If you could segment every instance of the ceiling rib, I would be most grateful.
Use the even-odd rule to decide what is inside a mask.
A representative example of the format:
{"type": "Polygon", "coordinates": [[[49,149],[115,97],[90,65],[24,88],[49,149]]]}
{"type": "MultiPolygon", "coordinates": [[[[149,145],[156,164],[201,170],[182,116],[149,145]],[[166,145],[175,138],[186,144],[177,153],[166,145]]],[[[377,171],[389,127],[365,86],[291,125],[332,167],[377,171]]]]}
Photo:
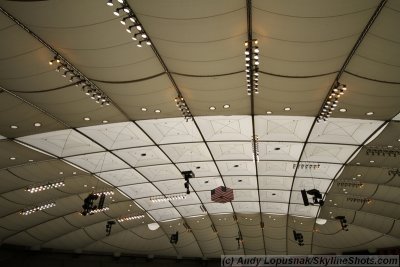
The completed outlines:
{"type": "MultiPolygon", "coordinates": [[[[85,82],[95,89],[110,100],[112,105],[127,119],[130,119],[126,112],[121,109],[111,98],[85,75],[80,71],[54,48],[36,34],[20,21],[8,12],[1,7],[0,6],[0,11],[19,26],[34,38],[38,41],[49,50],[63,62],[69,67],[71,67],[74,72],[79,75],[79,77],[83,78],[85,82]]],[[[62,122],[66,127],[71,128],[66,123],[62,122]]],[[[27,100],[23,100],[24,102],[29,103],[27,100]]],[[[58,122],[62,120],[57,119],[58,122]]],[[[9,90],[8,93],[12,94],[9,90]]],[[[35,105],[31,104],[31,105],[36,107],[35,105]]],[[[41,111],[43,110],[37,107],[41,111]]],[[[23,98],[19,97],[21,100],[23,98]]],[[[75,84],[79,83],[79,81],[76,83],[75,84]]],[[[15,94],[12,95],[16,96],[15,94]]],[[[48,112],[45,113],[48,114],[48,112]]]]}
{"type": "MultiPolygon", "coordinates": [[[[184,97],[179,89],[179,88],[167,67],[161,56],[156,48],[153,41],[152,41],[150,36],[147,34],[149,41],[150,39],[152,49],[163,68],[164,68],[165,72],[170,80],[179,97],[184,97]]],[[[217,169],[220,177],[223,182],[223,183],[225,187],[225,181],[224,183],[223,177],[216,162],[206,141],[195,119],[193,117],[193,121],[196,127],[199,132],[202,139],[202,140],[206,146],[212,158],[213,162],[217,169]]],[[[232,208],[234,217],[237,218],[233,205],[231,204],[232,208]]],[[[131,10],[134,10],[129,4],[127,1],[126,3],[131,10]]],[[[238,221],[236,221],[238,228],[240,232],[240,227],[238,221]]],[[[215,226],[215,223],[213,222],[211,217],[210,216],[210,220],[215,226]]],[[[187,107],[190,112],[190,107],[186,104],[187,107]]],[[[245,249],[243,244],[244,255],[245,253],[245,249]]],[[[139,24],[143,25],[142,23],[139,24]]],[[[221,245],[222,247],[222,242],[221,245]]]]}
{"type": "Polygon", "coordinates": [[[328,100],[330,96],[332,91],[337,85],[338,84],[341,77],[352,58],[356,52],[356,51],[364,39],[369,30],[382,10],[385,5],[387,1],[388,0],[381,0],[381,1],[373,14],[370,18],[351,50],[347,57],[345,61],[338,72],[337,75],[331,85],[327,95],[326,96],[320,108],[317,117],[323,111],[324,105],[328,100]]]}
{"type": "MultiPolygon", "coordinates": [[[[378,6],[374,13],[368,22],[360,36],[356,42],[337,75],[331,86],[329,91],[321,106],[317,116],[320,114],[324,105],[324,104],[329,97],[331,92],[336,85],[341,76],[351,59],[357,49],[374,21],[379,14],[385,4],[386,4],[387,0],[382,0],[378,6]]],[[[299,157],[298,163],[294,172],[292,185],[290,195],[288,209],[288,214],[290,209],[292,191],[298,168],[300,162],[306,146],[308,143],[309,138],[314,127],[317,122],[317,117],[314,120],[306,139],[303,147],[299,157]]],[[[286,231],[287,242],[286,240],[286,251],[288,255],[288,236],[286,231]]],[[[311,249],[310,253],[312,253],[312,247],[313,235],[312,233],[311,242],[311,249]]],[[[289,221],[289,215],[287,218],[287,226],[289,221]]],[[[315,227],[315,221],[314,224],[315,227]]]]}
{"type": "MultiPolygon", "coordinates": [[[[250,95],[251,109],[252,133],[252,139],[253,155],[255,167],[256,175],[257,186],[258,200],[259,209],[260,223],[264,225],[264,223],[262,215],[261,204],[260,191],[259,182],[258,167],[257,160],[259,157],[256,147],[256,142],[258,142],[256,137],[255,126],[255,103],[254,99],[255,93],[254,88],[254,82],[251,80],[254,78],[253,73],[252,63],[252,59],[250,59],[250,78],[252,86],[250,95]]],[[[252,0],[246,0],[246,6],[247,28],[247,40],[250,46],[250,51],[252,44],[253,37],[252,20],[252,0]]],[[[267,255],[267,251],[266,246],[264,234],[264,227],[260,227],[263,240],[264,253],[267,255]]]]}

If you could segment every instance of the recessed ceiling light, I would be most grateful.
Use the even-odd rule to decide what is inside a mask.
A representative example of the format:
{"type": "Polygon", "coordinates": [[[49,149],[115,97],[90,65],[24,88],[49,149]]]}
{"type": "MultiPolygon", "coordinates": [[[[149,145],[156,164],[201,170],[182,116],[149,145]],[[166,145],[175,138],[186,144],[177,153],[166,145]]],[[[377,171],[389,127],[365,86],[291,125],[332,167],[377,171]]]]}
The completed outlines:
{"type": "Polygon", "coordinates": [[[34,125],[36,127],[40,127],[41,125],[41,123],[39,122],[35,122],[34,125]]]}
{"type": "Polygon", "coordinates": [[[214,110],[217,109],[213,106],[210,106],[209,108],[210,110],[214,110]]]}
{"type": "Polygon", "coordinates": [[[361,177],[361,174],[357,174],[357,177],[361,177]]]}
{"type": "Polygon", "coordinates": [[[374,160],[370,160],[370,163],[374,163],[375,161],[374,160]]]}
{"type": "Polygon", "coordinates": [[[86,121],[90,121],[90,119],[91,118],[87,117],[82,118],[86,121]]]}
{"type": "Polygon", "coordinates": [[[400,139],[397,140],[400,142],[400,139]]]}
{"type": "Polygon", "coordinates": [[[222,107],[226,109],[230,107],[230,105],[228,104],[226,104],[222,107]]]}
{"type": "Polygon", "coordinates": [[[76,172],[71,173],[74,175],[75,175],[78,173],[76,172]]]}
{"type": "Polygon", "coordinates": [[[141,111],[145,112],[146,110],[147,112],[147,108],[143,107],[142,106],[141,111]]]}
{"type": "Polygon", "coordinates": [[[104,124],[108,123],[108,120],[103,120],[102,123],[104,124]]]}
{"type": "Polygon", "coordinates": [[[87,187],[86,183],[85,185],[84,183],[84,187],[87,187]]]}
{"type": "Polygon", "coordinates": [[[271,111],[267,111],[267,112],[265,113],[269,115],[273,113],[271,111]]]}
{"type": "Polygon", "coordinates": [[[58,173],[61,175],[63,175],[63,172],[61,171],[58,173]]]}
{"type": "Polygon", "coordinates": [[[360,162],[357,162],[356,165],[360,165],[360,162]]]}
{"type": "Polygon", "coordinates": [[[374,114],[374,112],[367,112],[366,115],[370,116],[374,114]]]}
{"type": "Polygon", "coordinates": [[[292,109],[289,107],[285,107],[284,110],[286,111],[290,111],[292,109]]]}
{"type": "Polygon", "coordinates": [[[31,159],[27,160],[30,162],[33,162],[33,160],[31,159]]]}
{"type": "Polygon", "coordinates": [[[10,157],[10,160],[15,160],[17,158],[13,157],[10,157]]]}
{"type": "Polygon", "coordinates": [[[391,145],[386,146],[389,148],[393,148],[393,146],[391,145]]]}
{"type": "Polygon", "coordinates": [[[15,125],[11,125],[10,128],[13,129],[17,129],[19,127],[15,125]]]}
{"type": "Polygon", "coordinates": [[[157,110],[156,108],[155,113],[160,113],[162,111],[158,109],[157,110]]]}
{"type": "Polygon", "coordinates": [[[346,112],[348,110],[346,108],[342,108],[338,110],[341,112],[346,112]]]}

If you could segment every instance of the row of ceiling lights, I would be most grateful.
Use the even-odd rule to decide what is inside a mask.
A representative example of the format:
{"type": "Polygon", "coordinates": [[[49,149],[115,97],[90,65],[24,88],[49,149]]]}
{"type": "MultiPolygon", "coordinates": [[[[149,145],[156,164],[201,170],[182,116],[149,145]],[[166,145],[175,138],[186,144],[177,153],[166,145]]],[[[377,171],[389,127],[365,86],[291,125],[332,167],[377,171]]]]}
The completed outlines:
{"type": "Polygon", "coordinates": [[[60,73],[61,73],[62,77],[68,78],[71,83],[75,82],[75,86],[81,86],[83,92],[97,103],[101,104],[101,106],[107,105],[106,106],[110,105],[110,99],[90,81],[81,73],[69,63],[63,59],[59,55],[55,55],[53,59],[49,61],[49,65],[55,65],[57,66],[55,70],[60,73]]]}
{"type": "Polygon", "coordinates": [[[331,91],[322,108],[318,117],[317,118],[317,122],[324,121],[326,121],[331,115],[337,106],[339,102],[339,98],[344,94],[347,89],[346,85],[336,82],[336,84],[332,90],[331,91]]]}
{"type": "MultiPolygon", "coordinates": [[[[130,7],[125,0],[118,0],[120,7],[116,8],[114,12],[113,13],[114,15],[119,17],[123,11],[125,16],[120,21],[122,25],[127,26],[126,31],[131,34],[133,33],[132,37],[131,37],[133,41],[138,41],[137,46],[141,48],[143,43],[150,46],[151,42],[143,27],[140,23],[133,11],[130,7]],[[128,24],[132,24],[130,25],[128,27],[128,24]]],[[[107,3],[108,6],[114,6],[114,4],[112,0],[108,0],[107,3]]]]}
{"type": "Polygon", "coordinates": [[[245,42],[245,60],[246,72],[247,90],[247,94],[250,95],[254,94],[258,94],[259,65],[259,55],[258,40],[254,39],[253,40],[249,40],[245,42]]]}

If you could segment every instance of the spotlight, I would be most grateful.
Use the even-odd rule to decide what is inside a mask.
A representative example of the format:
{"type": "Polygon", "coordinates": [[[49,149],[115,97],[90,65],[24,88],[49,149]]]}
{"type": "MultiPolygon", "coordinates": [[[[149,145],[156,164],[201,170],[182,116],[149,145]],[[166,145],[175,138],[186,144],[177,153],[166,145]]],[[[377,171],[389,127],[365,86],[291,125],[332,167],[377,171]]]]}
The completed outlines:
{"type": "Polygon", "coordinates": [[[124,9],[121,7],[117,8],[113,13],[115,16],[120,16],[120,10],[124,9]]]}
{"type": "Polygon", "coordinates": [[[107,3],[108,6],[113,6],[113,1],[112,0],[108,0],[107,3]]]}
{"type": "Polygon", "coordinates": [[[347,221],[345,217],[346,216],[336,216],[335,219],[340,221],[340,222],[342,229],[342,230],[346,231],[350,230],[348,228],[347,221]]]}
{"type": "Polygon", "coordinates": [[[171,235],[170,239],[170,243],[172,244],[176,244],[178,243],[179,233],[177,230],[176,233],[171,235]]]}
{"type": "Polygon", "coordinates": [[[117,223],[114,221],[108,221],[106,225],[106,236],[109,236],[111,234],[112,226],[117,223]]]}
{"type": "Polygon", "coordinates": [[[324,201],[322,199],[322,195],[319,190],[315,189],[312,189],[307,191],[305,190],[301,190],[301,193],[303,200],[305,206],[312,205],[317,205],[322,206],[324,205],[324,201]],[[309,202],[307,194],[310,195],[312,195],[313,202],[311,203],[309,202]]]}
{"type": "Polygon", "coordinates": [[[299,246],[304,246],[304,242],[303,235],[301,233],[297,233],[294,229],[293,232],[293,233],[295,241],[297,241],[299,246]]]}

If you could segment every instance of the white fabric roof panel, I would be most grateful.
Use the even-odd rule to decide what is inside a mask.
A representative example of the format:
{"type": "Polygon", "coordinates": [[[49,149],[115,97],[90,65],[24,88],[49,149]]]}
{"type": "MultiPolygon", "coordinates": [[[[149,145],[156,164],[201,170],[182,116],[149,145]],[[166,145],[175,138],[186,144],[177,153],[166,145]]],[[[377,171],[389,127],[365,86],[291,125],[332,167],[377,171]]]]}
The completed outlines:
{"type": "Polygon", "coordinates": [[[99,125],[81,128],[79,130],[94,140],[102,144],[106,148],[111,150],[118,149],[134,147],[152,145],[153,143],[134,123],[130,122],[123,122],[119,123],[115,123],[102,125],[99,125]]]}
{"type": "Polygon", "coordinates": [[[103,172],[113,170],[128,168],[129,166],[124,162],[113,154],[109,152],[102,152],[98,153],[88,154],[70,157],[67,157],[66,160],[72,163],[77,165],[86,170],[93,173],[103,172]]]}
{"type": "Polygon", "coordinates": [[[133,169],[122,169],[124,170],[119,170],[104,172],[98,173],[97,175],[108,182],[115,186],[120,186],[139,183],[144,183],[148,181],[141,175],[136,171],[133,169]]]}
{"type": "Polygon", "coordinates": [[[52,132],[23,137],[17,139],[27,144],[40,149],[44,151],[60,157],[64,157],[81,154],[94,152],[105,151],[101,147],[87,138],[75,131],[71,129],[69,130],[63,130],[52,132]]]}
{"type": "Polygon", "coordinates": [[[217,141],[238,140],[236,141],[245,140],[251,140],[252,132],[252,127],[251,120],[250,116],[214,116],[210,117],[206,116],[204,117],[197,117],[196,121],[206,141],[217,141]]]}
{"type": "Polygon", "coordinates": [[[133,167],[138,167],[154,165],[171,163],[165,154],[156,146],[147,146],[149,147],[144,147],[125,149],[114,151],[115,154],[126,162],[133,167]]]}
{"type": "Polygon", "coordinates": [[[207,146],[203,143],[185,143],[183,144],[179,144],[161,145],[160,147],[168,156],[172,161],[177,163],[181,162],[194,161],[207,161],[212,160],[210,153],[207,148],[207,146]]]}

